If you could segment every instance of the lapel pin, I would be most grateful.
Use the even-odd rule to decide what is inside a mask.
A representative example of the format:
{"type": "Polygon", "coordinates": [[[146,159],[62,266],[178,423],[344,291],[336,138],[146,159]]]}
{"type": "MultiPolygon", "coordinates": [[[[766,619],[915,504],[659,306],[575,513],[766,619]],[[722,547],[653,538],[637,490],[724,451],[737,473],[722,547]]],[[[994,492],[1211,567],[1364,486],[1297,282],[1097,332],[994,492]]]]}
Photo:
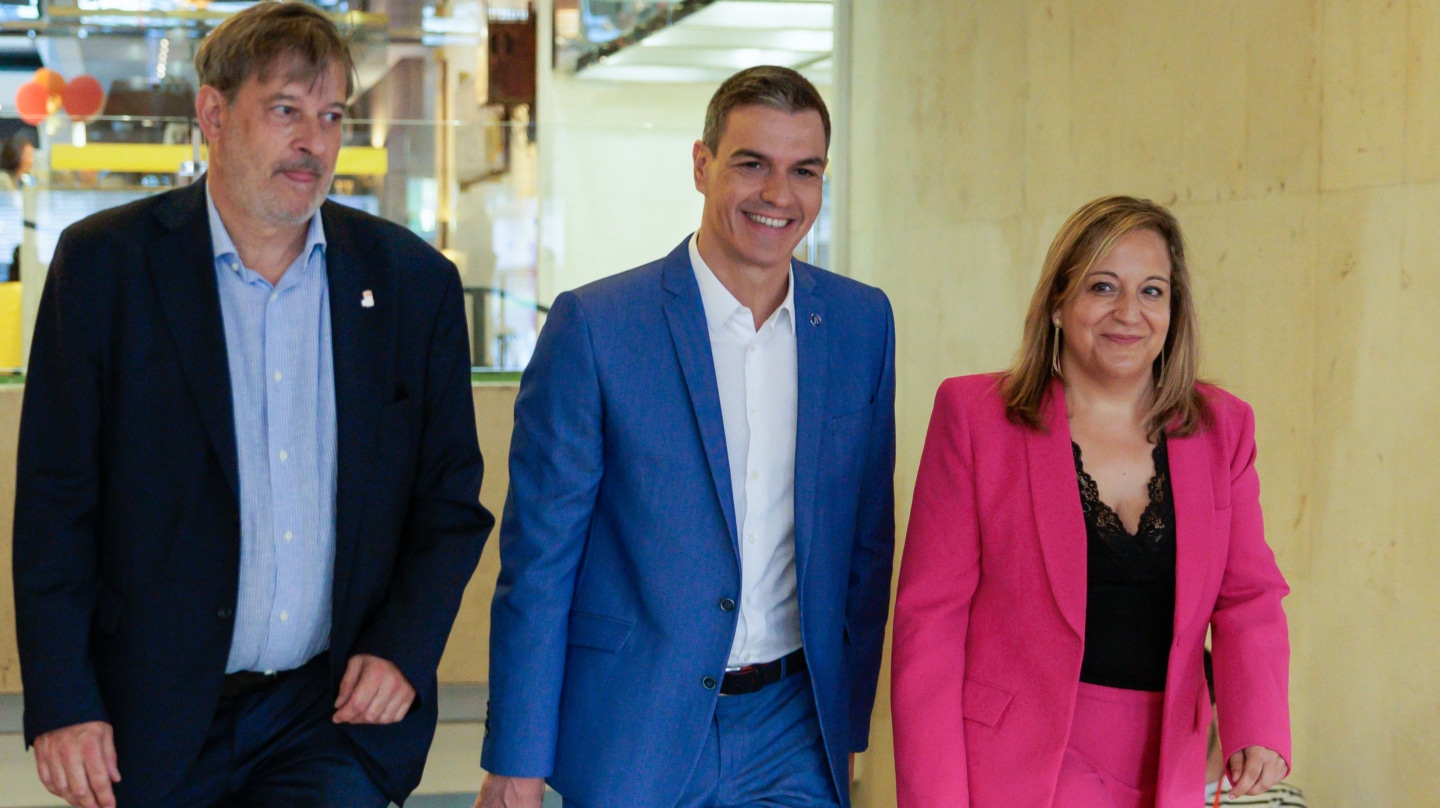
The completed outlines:
{"type": "Polygon", "coordinates": [[[809,319],[811,325],[817,327],[821,325],[822,320],[821,316],[817,313],[812,313],[809,319]]]}
{"type": "Polygon", "coordinates": [[[361,304],[362,308],[373,308],[375,304],[374,297],[371,290],[367,290],[362,291],[361,304]]]}

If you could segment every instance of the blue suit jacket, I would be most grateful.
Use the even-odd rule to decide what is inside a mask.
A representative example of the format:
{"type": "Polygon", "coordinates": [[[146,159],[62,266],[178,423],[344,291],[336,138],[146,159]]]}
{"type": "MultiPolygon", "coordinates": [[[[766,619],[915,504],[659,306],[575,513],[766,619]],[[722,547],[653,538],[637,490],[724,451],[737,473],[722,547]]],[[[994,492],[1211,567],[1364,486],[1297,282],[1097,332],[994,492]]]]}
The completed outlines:
{"type": "MultiPolygon", "coordinates": [[[[37,318],[21,423],[14,542],[14,569],[27,743],[48,730],[92,720],[109,720],[115,728],[122,781],[116,789],[121,802],[154,798],[172,788],[196,756],[216,710],[232,634],[240,548],[235,435],[227,356],[203,187],[200,183],[89,217],[65,231],[57,248],[37,318]]],[[[448,632],[494,519],[478,503],[483,466],[476,439],[465,320],[458,274],[444,258],[401,227],[328,202],[320,213],[326,234],[337,415],[336,543],[329,666],[336,683],[353,653],[370,653],[395,662],[418,692],[417,706],[397,725],[348,728],[387,794],[400,799],[417,785],[436,722],[436,670],[448,632]],[[362,290],[372,290],[375,306],[360,306],[362,290]]]]}
{"type": "MultiPolygon", "coordinates": [[[[492,609],[491,702],[482,764],[488,771],[517,776],[546,776],[561,794],[590,808],[669,808],[678,800],[701,751],[719,693],[704,680],[722,678],[736,628],[736,612],[721,609],[721,600],[738,596],[740,577],[735,517],[722,418],[705,314],[684,242],[665,259],[558,296],[519,389],[510,461],[511,485],[500,537],[502,568],[492,609]]],[[[794,265],[798,368],[795,535],[801,629],[825,742],[837,788],[848,799],[846,753],[865,749],[884,637],[893,557],[894,331],[888,300],[875,289],[798,262],[794,265]]]]}

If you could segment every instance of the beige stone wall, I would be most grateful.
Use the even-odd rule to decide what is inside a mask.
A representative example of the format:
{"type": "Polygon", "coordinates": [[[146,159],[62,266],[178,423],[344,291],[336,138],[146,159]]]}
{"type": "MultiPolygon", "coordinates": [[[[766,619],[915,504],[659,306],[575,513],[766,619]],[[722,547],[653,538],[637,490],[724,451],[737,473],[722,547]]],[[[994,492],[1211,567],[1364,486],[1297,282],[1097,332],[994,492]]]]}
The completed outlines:
{"type": "Polygon", "coordinates": [[[481,560],[467,589],[439,669],[439,678],[442,683],[479,683],[488,681],[490,606],[500,568],[498,546],[499,524],[508,487],[508,459],[517,385],[486,385],[474,386],[477,427],[481,449],[486,464],[481,496],[482,504],[496,516],[497,524],[486,544],[481,560]]]}
{"type": "MultiPolygon", "coordinates": [[[[1049,241],[1068,212],[1108,192],[1144,195],[1173,206],[1188,235],[1206,351],[1205,373],[1255,405],[1268,535],[1295,592],[1286,602],[1292,623],[1296,778],[1317,806],[1434,805],[1440,787],[1440,476],[1434,454],[1440,443],[1440,55],[1440,3],[1296,0],[996,1],[856,0],[853,30],[851,275],[885,287],[895,304],[899,333],[899,496],[903,523],[934,390],[943,377],[1004,367],[1018,345],[1021,316],[1049,241]]],[[[882,697],[856,803],[863,808],[894,805],[888,698],[882,697]]]]}
{"type": "MultiPolygon", "coordinates": [[[[0,388],[0,693],[13,693],[21,690],[15,631],[11,557],[17,441],[22,390],[20,386],[4,386],[0,388]]],[[[467,590],[439,671],[441,681],[447,683],[485,682],[488,678],[489,607],[499,569],[497,531],[490,537],[477,570],[467,590]]],[[[482,503],[499,518],[508,484],[508,454],[516,385],[477,385],[473,390],[481,448],[487,464],[481,497],[482,503]]]]}

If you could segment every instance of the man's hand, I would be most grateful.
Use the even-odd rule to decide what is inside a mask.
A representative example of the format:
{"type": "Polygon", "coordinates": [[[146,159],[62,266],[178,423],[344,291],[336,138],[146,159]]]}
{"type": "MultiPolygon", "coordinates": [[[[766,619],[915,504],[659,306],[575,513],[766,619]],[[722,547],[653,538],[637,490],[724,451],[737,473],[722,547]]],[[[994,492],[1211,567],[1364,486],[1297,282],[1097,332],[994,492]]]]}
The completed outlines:
{"type": "Polygon", "coordinates": [[[397,723],[406,716],[416,696],[415,690],[396,666],[387,660],[372,655],[358,654],[349,659],[335,705],[334,723],[369,724],[380,725],[397,723]]]}
{"type": "Polygon", "coordinates": [[[475,804],[475,808],[541,808],[545,792],[545,782],[543,778],[509,777],[493,774],[487,774],[475,804]]]}
{"type": "Polygon", "coordinates": [[[69,726],[37,736],[33,744],[39,778],[48,791],[78,808],[115,808],[116,803],[111,784],[120,781],[112,727],[109,723],[96,721],[69,726]]]}
{"type": "Polygon", "coordinates": [[[1280,781],[1288,774],[1288,767],[1284,760],[1277,752],[1261,746],[1250,746],[1233,754],[1228,761],[1228,777],[1234,785],[1230,792],[1230,797],[1234,798],[1242,796],[1263,794],[1280,781]]]}

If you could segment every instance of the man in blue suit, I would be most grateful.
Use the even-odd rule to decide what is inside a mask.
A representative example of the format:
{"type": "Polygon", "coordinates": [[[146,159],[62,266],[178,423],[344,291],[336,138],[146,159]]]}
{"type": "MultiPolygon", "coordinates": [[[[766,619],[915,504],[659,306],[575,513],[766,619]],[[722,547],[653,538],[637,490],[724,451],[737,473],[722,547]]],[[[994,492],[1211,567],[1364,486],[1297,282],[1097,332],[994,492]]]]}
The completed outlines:
{"type": "Polygon", "coordinates": [[[353,68],[346,44],[325,15],[307,4],[264,2],[239,13],[213,31],[197,52],[197,116],[210,146],[210,171],[201,183],[90,217],[65,231],[55,252],[36,323],[20,436],[14,566],[27,743],[33,743],[40,777],[49,790],[77,806],[375,806],[403,800],[418,782],[436,723],[436,669],[463,592],[494,520],[477,502],[483,466],[475,433],[466,330],[458,273],[438,253],[400,227],[325,201],[334,173],[353,68]]]}
{"type": "Polygon", "coordinates": [[[519,391],[511,456],[511,485],[501,536],[502,569],[492,609],[490,706],[482,764],[489,773],[477,804],[485,808],[536,808],[548,780],[570,806],[589,808],[685,808],[849,805],[847,756],[865,749],[884,637],[893,555],[894,327],[883,293],[791,258],[820,209],[829,135],[828,113],[814,86],[792,70],[761,66],[726,80],[709,103],[703,139],[694,146],[694,181],[705,198],[701,227],[666,258],[557,297],[519,391]]]}

